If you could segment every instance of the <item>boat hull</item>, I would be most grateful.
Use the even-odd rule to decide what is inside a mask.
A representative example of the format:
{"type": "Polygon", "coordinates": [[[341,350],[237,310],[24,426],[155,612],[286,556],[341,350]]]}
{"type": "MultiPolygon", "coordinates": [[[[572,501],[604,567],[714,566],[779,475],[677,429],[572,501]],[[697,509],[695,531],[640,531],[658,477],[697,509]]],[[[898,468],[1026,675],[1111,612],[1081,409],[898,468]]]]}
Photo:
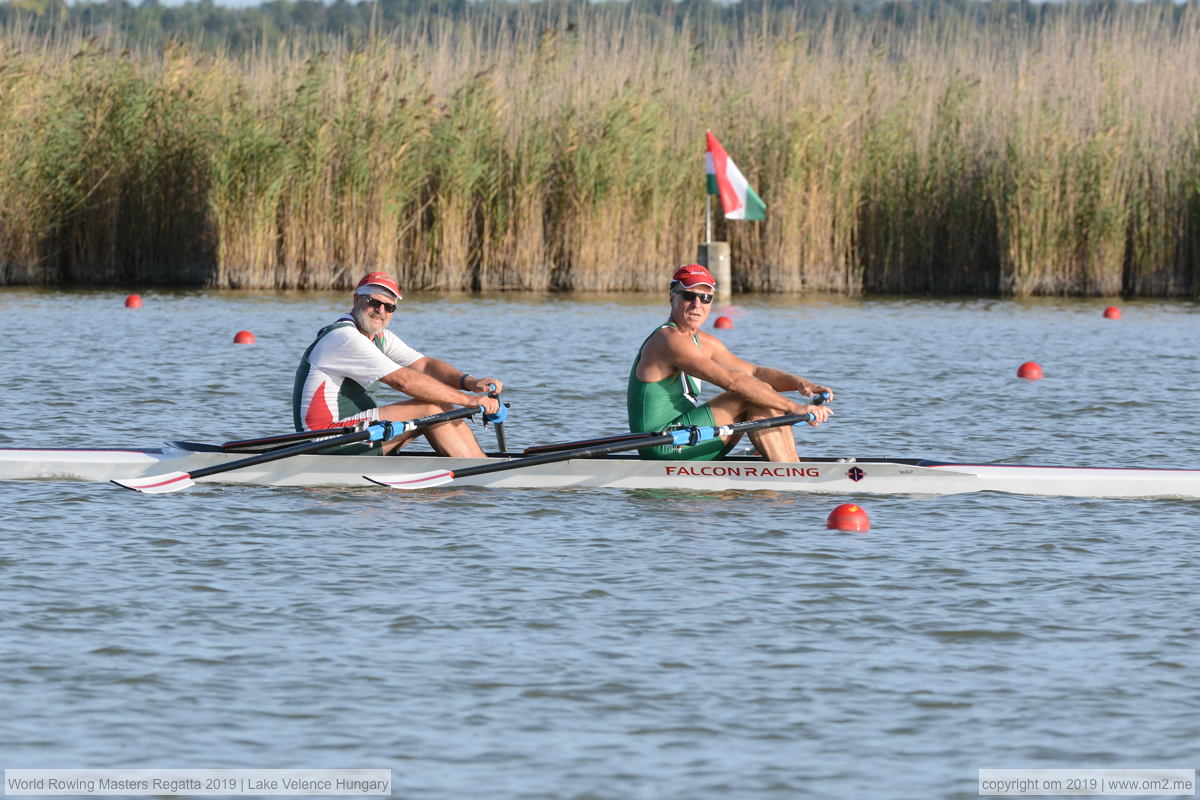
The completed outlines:
{"type": "MultiPolygon", "coordinates": [[[[911,459],[816,459],[793,463],[773,463],[746,457],[713,462],[647,461],[627,456],[606,456],[545,464],[456,479],[453,485],[535,489],[594,488],[692,490],[700,491],[755,490],[834,494],[951,494],[986,491],[1028,495],[1127,498],[1200,498],[1200,470],[1057,467],[958,464],[911,459]]],[[[193,443],[170,443],[162,448],[138,450],[102,449],[0,449],[0,480],[54,480],[105,481],[140,477],[174,471],[188,472],[235,461],[247,455],[193,443]]],[[[396,456],[300,455],[202,478],[197,483],[313,487],[372,487],[363,476],[401,476],[446,469],[455,470],[520,456],[494,456],[483,459],[452,459],[429,454],[411,453],[396,456]]]]}

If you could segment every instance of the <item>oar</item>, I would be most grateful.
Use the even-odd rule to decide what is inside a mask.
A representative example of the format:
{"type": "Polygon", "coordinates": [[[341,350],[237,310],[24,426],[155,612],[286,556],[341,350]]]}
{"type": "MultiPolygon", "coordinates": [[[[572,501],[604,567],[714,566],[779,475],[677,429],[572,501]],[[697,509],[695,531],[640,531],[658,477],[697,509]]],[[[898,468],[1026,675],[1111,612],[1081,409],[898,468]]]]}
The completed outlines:
{"type": "Polygon", "coordinates": [[[379,475],[363,475],[365,479],[389,488],[410,489],[430,488],[446,484],[454,479],[575,459],[587,458],[618,452],[665,445],[690,446],[722,436],[779,426],[804,423],[815,419],[815,414],[807,413],[734,423],[725,427],[693,426],[674,431],[647,435],[642,438],[532,456],[454,470],[442,470],[412,475],[389,476],[379,475]]]}
{"type": "Polygon", "coordinates": [[[575,449],[594,445],[630,441],[658,434],[647,432],[633,432],[589,439],[533,446],[526,448],[522,451],[524,455],[533,455],[570,449],[575,449]]]}
{"type": "Polygon", "coordinates": [[[220,448],[224,451],[234,451],[257,448],[269,448],[290,443],[347,434],[360,430],[359,426],[345,426],[335,428],[301,431],[251,439],[230,441],[222,444],[220,448]]]}
{"type": "MultiPolygon", "coordinates": [[[[521,451],[526,455],[533,455],[544,453],[610,443],[631,441],[640,438],[658,435],[652,432],[634,432],[600,437],[591,439],[532,446],[521,451]]],[[[828,401],[828,393],[822,391],[812,397],[809,403],[813,405],[822,405],[828,401]]]]}
{"type": "MultiPolygon", "coordinates": [[[[500,393],[495,391],[496,384],[489,384],[490,390],[489,397],[496,398],[500,407],[494,423],[495,431],[498,448],[501,453],[507,452],[506,441],[504,430],[504,420],[506,416],[505,405],[499,402],[500,393]]],[[[490,420],[486,415],[484,419],[485,424],[494,420],[490,420]]]]}
{"type": "Polygon", "coordinates": [[[475,407],[462,407],[438,414],[411,420],[394,422],[382,421],[373,422],[354,432],[258,454],[224,464],[201,468],[190,472],[173,472],[131,479],[113,480],[113,484],[144,493],[166,493],[178,491],[192,486],[197,479],[281,459],[363,441],[385,441],[409,431],[473,415],[481,409],[475,407]]]}

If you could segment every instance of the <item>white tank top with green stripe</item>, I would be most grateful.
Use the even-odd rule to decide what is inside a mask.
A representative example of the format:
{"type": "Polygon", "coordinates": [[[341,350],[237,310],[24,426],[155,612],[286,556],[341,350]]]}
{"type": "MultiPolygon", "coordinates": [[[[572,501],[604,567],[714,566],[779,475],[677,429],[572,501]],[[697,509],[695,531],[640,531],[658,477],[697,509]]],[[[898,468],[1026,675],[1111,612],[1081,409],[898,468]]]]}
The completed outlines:
{"type": "Polygon", "coordinates": [[[361,333],[350,316],[345,316],[319,331],[316,339],[305,352],[296,371],[293,392],[293,414],[295,427],[299,430],[334,427],[344,420],[364,418],[362,413],[378,407],[368,389],[380,379],[401,367],[409,366],[424,356],[387,329],[371,340],[361,333]]]}

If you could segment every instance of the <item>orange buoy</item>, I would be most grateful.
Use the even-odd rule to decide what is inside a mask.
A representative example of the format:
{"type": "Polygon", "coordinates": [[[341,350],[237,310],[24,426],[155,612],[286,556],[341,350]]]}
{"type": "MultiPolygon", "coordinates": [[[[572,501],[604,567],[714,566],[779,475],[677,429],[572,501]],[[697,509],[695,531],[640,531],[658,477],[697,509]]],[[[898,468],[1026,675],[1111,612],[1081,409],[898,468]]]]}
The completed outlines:
{"type": "Polygon", "coordinates": [[[1121,318],[1121,309],[1115,306],[1108,306],[1103,313],[1104,318],[1117,320],[1121,318]]]}
{"type": "Polygon", "coordinates": [[[870,527],[869,517],[866,511],[856,504],[845,503],[838,506],[828,515],[826,528],[845,531],[867,531],[870,527]]]}
{"type": "Polygon", "coordinates": [[[233,339],[234,343],[241,344],[254,344],[256,340],[254,334],[246,330],[242,330],[237,333],[233,339]]]}
{"type": "Polygon", "coordinates": [[[1017,374],[1018,377],[1029,380],[1039,380],[1043,378],[1043,372],[1042,367],[1036,362],[1031,361],[1023,363],[1018,369],[1017,374]]]}
{"type": "Polygon", "coordinates": [[[714,328],[719,329],[733,329],[733,321],[727,316],[718,316],[714,322],[714,328]]]}
{"type": "Polygon", "coordinates": [[[124,304],[126,308],[136,309],[142,307],[142,300],[138,294],[132,294],[127,296],[124,304]]]}

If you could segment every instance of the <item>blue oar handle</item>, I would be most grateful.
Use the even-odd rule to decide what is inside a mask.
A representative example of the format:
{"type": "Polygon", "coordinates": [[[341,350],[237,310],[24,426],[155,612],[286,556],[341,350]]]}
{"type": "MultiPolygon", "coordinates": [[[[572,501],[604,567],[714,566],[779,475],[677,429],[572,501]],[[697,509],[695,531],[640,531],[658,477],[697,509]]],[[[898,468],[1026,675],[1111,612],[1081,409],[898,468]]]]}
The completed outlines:
{"type": "MultiPolygon", "coordinates": [[[[484,414],[483,419],[483,425],[494,422],[498,448],[501,453],[506,452],[507,446],[504,425],[508,412],[508,404],[498,402],[498,410],[496,414],[484,414]]],[[[495,382],[489,382],[488,386],[489,392],[489,397],[499,400],[500,394],[497,390],[499,388],[495,382]]]]}
{"type": "Polygon", "coordinates": [[[830,400],[830,396],[828,392],[820,392],[812,396],[810,403],[812,405],[822,405],[830,400]]]}
{"type": "Polygon", "coordinates": [[[375,421],[369,424],[366,428],[368,435],[366,441],[373,442],[384,441],[405,432],[411,428],[408,422],[375,421]],[[394,430],[398,427],[399,431],[394,430]]]}
{"type": "MultiPolygon", "coordinates": [[[[484,414],[483,419],[483,424],[494,423],[500,426],[506,420],[508,411],[508,404],[504,403],[499,403],[498,411],[494,414],[484,414]]],[[[499,400],[500,395],[497,391],[497,384],[490,381],[487,385],[489,391],[488,397],[499,400]]]]}
{"type": "Polygon", "coordinates": [[[716,437],[718,429],[708,426],[689,426],[678,430],[665,432],[672,436],[671,445],[679,447],[686,446],[694,446],[702,442],[708,441],[716,437]]]}

